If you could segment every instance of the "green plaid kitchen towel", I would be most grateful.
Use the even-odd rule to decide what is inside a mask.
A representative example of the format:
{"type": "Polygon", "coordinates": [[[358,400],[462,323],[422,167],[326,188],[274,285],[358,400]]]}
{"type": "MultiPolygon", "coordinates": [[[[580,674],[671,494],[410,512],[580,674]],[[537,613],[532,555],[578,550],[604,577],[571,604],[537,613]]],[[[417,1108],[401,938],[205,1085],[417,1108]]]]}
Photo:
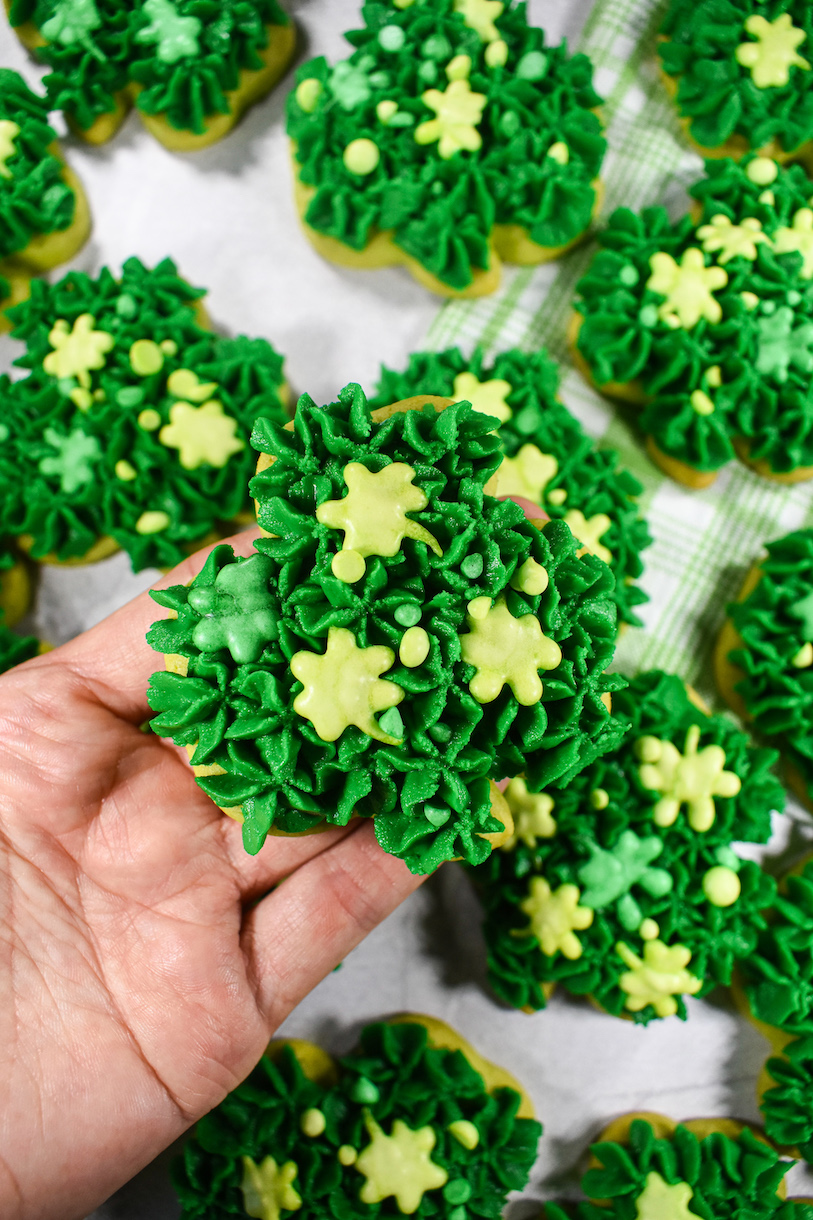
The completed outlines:
{"type": "MultiPolygon", "coordinates": [[[[591,389],[570,365],[565,336],[577,284],[597,247],[590,241],[555,264],[536,269],[508,270],[500,294],[474,302],[450,302],[441,310],[429,332],[427,346],[435,351],[457,344],[467,350],[480,343],[491,352],[515,346],[530,351],[544,345],[562,364],[561,397],[599,444],[617,448],[623,462],[645,486],[641,504],[655,542],[644,554],[645,574],[640,583],[652,601],[639,609],[644,628],[626,630],[621,636],[615,666],[627,674],[658,666],[681,675],[709,699],[714,698],[710,656],[727,602],[733,599],[764,543],[800,526],[813,524],[813,482],[785,488],[754,475],[737,462],[729,463],[709,490],[691,492],[664,476],[645,455],[634,409],[614,404],[591,389]]],[[[606,189],[603,218],[618,206],[641,207],[663,203],[675,218],[688,207],[685,189],[702,175],[702,159],[688,148],[657,70],[656,35],[666,7],[660,0],[596,0],[577,46],[593,60],[596,90],[606,99],[604,110],[609,147],[602,174],[606,189]]]]}

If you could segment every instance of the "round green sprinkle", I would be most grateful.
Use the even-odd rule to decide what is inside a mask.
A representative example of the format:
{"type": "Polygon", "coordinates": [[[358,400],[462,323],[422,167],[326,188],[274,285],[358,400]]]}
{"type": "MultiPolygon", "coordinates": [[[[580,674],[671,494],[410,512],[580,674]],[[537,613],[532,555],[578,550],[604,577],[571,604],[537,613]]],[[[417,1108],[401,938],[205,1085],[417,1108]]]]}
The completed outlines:
{"type": "Polygon", "coordinates": [[[521,127],[521,121],[517,113],[513,111],[507,111],[502,117],[499,124],[502,133],[509,139],[516,135],[521,127]]]}
{"type": "Polygon", "coordinates": [[[152,408],[147,408],[139,414],[138,419],[139,426],[146,431],[155,431],[161,426],[162,420],[159,412],[152,408]]]}
{"type": "Polygon", "coordinates": [[[144,398],[144,392],[141,387],[135,386],[125,386],[117,390],[115,397],[116,403],[122,407],[134,407],[140,405],[144,398]]]}
{"type": "Polygon", "coordinates": [[[432,83],[436,81],[438,76],[438,69],[436,64],[430,60],[425,60],[419,67],[418,72],[420,79],[427,83],[432,83]]]}
{"type": "Polygon", "coordinates": [[[466,557],[461,564],[461,571],[469,579],[476,579],[482,574],[484,567],[484,560],[482,555],[478,554],[473,554],[466,557]]]}
{"type": "Polygon", "coordinates": [[[428,734],[437,744],[446,744],[451,740],[452,734],[452,730],[446,725],[442,723],[438,723],[428,728],[428,734]]]}
{"type": "Polygon", "coordinates": [[[465,1207],[459,1206],[450,1211],[449,1216],[449,1220],[467,1220],[467,1213],[465,1207]]]}
{"type": "Polygon", "coordinates": [[[460,1205],[466,1203],[471,1197],[472,1193],[472,1189],[469,1183],[463,1179],[457,1179],[447,1183],[443,1190],[444,1199],[449,1203],[453,1205],[460,1205]]]}
{"type": "Polygon", "coordinates": [[[10,433],[9,427],[5,424],[0,424],[0,441],[4,441],[7,440],[10,433]]]}
{"type": "Polygon", "coordinates": [[[422,615],[420,607],[414,603],[403,603],[395,609],[394,616],[396,622],[400,625],[408,628],[416,625],[420,622],[422,615]]]}
{"type": "Polygon", "coordinates": [[[626,264],[621,270],[619,274],[619,280],[622,285],[629,287],[635,286],[638,282],[640,277],[635,267],[631,264],[626,264]]]}
{"type": "Polygon", "coordinates": [[[792,289],[787,293],[786,298],[787,304],[794,307],[801,303],[802,298],[801,294],[795,289],[792,289]]]}
{"type": "Polygon", "coordinates": [[[443,35],[432,35],[423,44],[421,51],[423,55],[430,59],[444,61],[451,57],[453,49],[448,39],[443,35]]]}
{"type": "Polygon", "coordinates": [[[393,707],[386,710],[379,718],[379,726],[383,732],[390,736],[399,740],[403,739],[405,732],[403,721],[397,707],[393,707]]]}
{"type": "Polygon", "coordinates": [[[126,318],[130,318],[134,317],[137,311],[137,303],[134,297],[130,293],[125,293],[117,298],[116,305],[116,311],[119,316],[126,318]]]}
{"type": "Polygon", "coordinates": [[[60,393],[65,397],[70,398],[77,383],[73,378],[62,378],[57,380],[57,387],[60,393]]]}
{"type": "Polygon", "coordinates": [[[765,315],[771,315],[777,310],[776,302],[772,300],[766,300],[761,303],[761,312],[765,315]]]}
{"type": "Polygon", "coordinates": [[[378,35],[378,41],[384,50],[394,52],[400,50],[404,45],[406,39],[403,29],[397,25],[387,25],[382,28],[378,35]]]}
{"type": "Polygon", "coordinates": [[[540,51],[531,51],[524,55],[517,64],[516,75],[521,79],[533,82],[541,80],[545,74],[548,62],[548,57],[540,51]]]}
{"type": "Polygon", "coordinates": [[[351,1100],[359,1104],[365,1104],[369,1105],[374,1104],[380,1099],[380,1094],[379,1090],[371,1081],[364,1077],[359,1077],[353,1086],[350,1094],[351,1100]]]}
{"type": "Polygon", "coordinates": [[[443,826],[449,819],[451,815],[451,811],[448,807],[425,804],[424,809],[425,816],[430,823],[437,828],[443,826]]]}
{"type": "Polygon", "coordinates": [[[639,320],[642,325],[648,328],[656,326],[658,321],[658,312],[656,307],[652,304],[648,304],[641,309],[639,313],[639,320]]]}

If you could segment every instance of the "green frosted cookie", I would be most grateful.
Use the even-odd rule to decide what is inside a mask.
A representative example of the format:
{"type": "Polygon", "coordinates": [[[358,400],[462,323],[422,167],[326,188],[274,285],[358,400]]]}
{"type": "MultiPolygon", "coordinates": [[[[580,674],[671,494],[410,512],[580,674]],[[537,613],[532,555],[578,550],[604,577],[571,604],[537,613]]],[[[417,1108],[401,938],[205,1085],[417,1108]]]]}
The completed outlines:
{"type": "Polygon", "coordinates": [[[252,427],[261,414],[284,422],[282,360],[263,339],[222,338],[202,326],[195,305],[203,293],[182,281],[170,259],[151,270],[130,258],[118,278],[105,268],[96,280],[76,271],[52,286],[35,280],[30,300],[12,311],[15,337],[27,345],[17,364],[30,371],[23,379],[3,385],[3,442],[0,452],[0,532],[22,537],[33,557],[67,561],[86,558],[104,540],[127,551],[135,568],[175,565],[224,524],[252,510],[247,485],[256,460],[249,443],[252,427]]]}
{"type": "Polygon", "coordinates": [[[567,782],[542,786],[514,779],[506,792],[514,822],[514,835],[472,874],[484,906],[490,984],[499,997],[516,1008],[543,1008],[552,985],[558,983],[575,995],[589,995],[608,1012],[645,1023],[656,1017],[686,1014],[684,995],[702,995],[731,980],[734,964],[752,953],[775,891],[774,883],[756,864],[738,857],[730,845],[739,841],[766,842],[771,832],[771,811],[782,808],[785,794],[769,770],[776,753],[750,747],[746,736],[724,716],[708,716],[694,705],[679,678],[655,670],[637,677],[614,698],[614,712],[628,725],[623,743],[567,782]]]}
{"type": "Polygon", "coordinates": [[[226,133],[247,106],[258,99],[282,74],[295,44],[293,26],[276,0],[6,0],[10,20],[21,38],[51,70],[44,80],[50,108],[64,110],[73,127],[90,142],[100,143],[113,135],[133,103],[155,135],[172,149],[199,148],[226,133]]]}
{"type": "Polygon", "coordinates": [[[562,522],[533,527],[516,504],[485,496],[482,490],[500,462],[500,443],[488,418],[463,401],[440,410],[417,399],[411,407],[372,414],[361,388],[350,385],[326,408],[300,398],[292,431],[264,418],[255,426],[254,445],[273,460],[251,481],[260,525],[268,532],[249,559],[236,559],[228,546],[215,550],[191,585],[152,594],[178,617],[155,624],[148,638],[156,650],[180,659],[175,672],[154,674],[150,694],[155,730],[192,749],[192,765],[223,770],[197,777],[202,788],[223,809],[242,812],[244,845],[256,853],[270,831],[300,832],[348,822],[352,815],[375,816],[378,841],[419,873],[459,855],[472,863],[483,861],[503,824],[492,815],[492,780],[524,769],[542,784],[574,773],[612,745],[620,732],[604,701],[624,680],[605,675],[617,635],[612,573],[592,555],[577,556],[577,544],[562,522]]]}
{"type": "Polygon", "coordinates": [[[813,136],[813,6],[806,0],[672,0],[660,31],[664,39],[659,48],[663,68],[675,92],[679,111],[693,140],[704,150],[722,150],[734,156],[756,149],[770,156],[803,153],[813,136]]]}
{"type": "Polygon", "coordinates": [[[499,1220],[509,1193],[526,1186],[541,1132],[518,1087],[502,1086],[505,1075],[478,1058],[454,1032],[432,1019],[405,1018],[403,1023],[369,1025],[361,1033],[359,1050],[334,1063],[319,1048],[303,1042],[273,1044],[248,1079],[198,1125],[173,1173],[184,1220],[219,1220],[248,1215],[272,1220],[298,1211],[304,1217],[340,1217],[355,1220],[408,1214],[423,1220],[463,1220],[469,1215],[499,1220]]]}
{"type": "Polygon", "coordinates": [[[347,266],[372,267],[403,261],[423,283],[441,293],[477,295],[497,288],[500,260],[530,264],[547,260],[584,235],[597,204],[596,183],[606,145],[596,112],[601,100],[592,88],[592,65],[584,55],[568,57],[565,45],[547,46],[544,31],[528,25],[525,4],[499,0],[414,0],[408,3],[367,3],[361,11],[365,26],[346,35],[354,53],[332,67],[322,56],[297,69],[297,86],[288,101],[288,133],[294,143],[298,202],[308,233],[321,253],[347,266]]]}
{"type": "Polygon", "coordinates": [[[811,183],[799,166],[784,168],[766,158],[750,156],[741,160],[707,161],[705,178],[690,189],[697,211],[672,223],[663,207],[615,211],[600,238],[603,247],[578,285],[580,323],[576,340],[576,360],[598,387],[644,404],[641,425],[666,471],[692,486],[705,485],[736,454],[766,476],[810,477],[813,469],[813,219],[811,183]]]}
{"type": "Polygon", "coordinates": [[[616,451],[597,449],[577,421],[557,398],[558,368],[544,351],[528,354],[515,349],[498,355],[490,362],[479,349],[468,360],[457,347],[441,352],[414,353],[402,374],[382,367],[380,383],[371,405],[380,406],[418,392],[468,399],[478,409],[500,421],[499,435],[505,457],[497,473],[496,494],[522,496],[538,504],[551,518],[564,519],[579,542],[611,566],[616,579],[615,596],[620,622],[641,625],[633,608],[648,599],[635,583],[643,570],[640,553],[652,542],[645,521],[639,516],[636,499],[643,489],[633,476],[619,467],[616,451]]]}

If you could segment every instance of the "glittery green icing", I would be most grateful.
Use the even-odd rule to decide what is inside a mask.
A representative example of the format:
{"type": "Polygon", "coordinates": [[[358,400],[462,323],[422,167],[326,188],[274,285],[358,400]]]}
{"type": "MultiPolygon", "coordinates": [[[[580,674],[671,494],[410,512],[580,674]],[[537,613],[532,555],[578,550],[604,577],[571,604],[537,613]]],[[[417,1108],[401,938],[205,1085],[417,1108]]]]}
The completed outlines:
{"type": "Polygon", "coordinates": [[[813,284],[803,251],[786,243],[796,217],[809,213],[810,181],[799,166],[777,169],[769,191],[748,175],[755,158],[750,156],[737,163],[729,159],[706,162],[706,177],[689,190],[702,211],[697,221],[687,215],[673,224],[663,208],[646,208],[639,215],[625,208],[615,211],[600,238],[603,247],[577,286],[582,298],[576,305],[583,318],[577,346],[598,384],[637,382],[648,399],[640,424],[664,453],[700,471],[716,471],[734,456],[734,441],[745,441],[752,460],[764,460],[777,474],[813,464],[813,284]],[[702,251],[706,270],[724,273],[727,280],[706,299],[707,312],[689,326],[662,316],[665,295],[649,286],[659,260],[696,260],[702,251]],[[726,259],[718,235],[733,226],[766,239],[726,259]]]}
{"type": "MultiPolygon", "coordinates": [[[[15,123],[19,129],[13,140],[13,151],[4,163],[9,176],[0,177],[0,259],[18,253],[27,247],[32,237],[66,229],[74,222],[75,194],[63,179],[63,164],[54,151],[55,133],[48,124],[48,103],[34,93],[17,73],[0,67],[0,120],[15,123]]],[[[9,295],[7,281],[0,282],[0,299],[9,295]]]]}
{"type": "Polygon", "coordinates": [[[358,1198],[365,1179],[356,1167],[339,1159],[339,1148],[351,1148],[360,1153],[369,1146],[372,1123],[387,1131],[398,1120],[414,1131],[428,1126],[436,1136],[430,1159],[448,1175],[446,1188],[427,1190],[413,1215],[424,1220],[455,1220],[455,1210],[476,1191],[476,1214],[487,1220],[499,1220],[509,1192],[524,1189],[535,1158],[541,1127],[537,1121],[516,1117],[521,1097],[511,1088],[488,1089],[463,1052],[430,1047],[423,1025],[371,1025],[362,1031],[359,1050],[339,1061],[339,1080],[329,1087],[308,1080],[289,1046],[272,1056],[265,1055],[246,1081],[199,1123],[172,1171],[182,1210],[182,1220],[225,1220],[245,1214],[240,1186],[246,1155],[258,1163],[270,1154],[278,1165],[293,1161],[299,1169],[294,1185],[301,1197],[303,1216],[365,1220],[372,1214],[399,1215],[392,1199],[373,1209],[358,1198]],[[325,1128],[317,1137],[302,1134],[301,1118],[311,1108],[325,1116],[325,1128]],[[479,1136],[474,1148],[458,1140],[450,1126],[469,1123],[479,1136]],[[356,1097],[359,1080],[374,1088],[375,1098],[356,1097]]]}
{"type": "Polygon", "coordinates": [[[184,745],[199,742],[193,762],[220,764],[228,774],[198,779],[204,790],[222,807],[243,806],[245,848],[256,853],[271,828],[300,832],[321,820],[345,825],[353,813],[373,817],[380,843],[421,873],[455,856],[481,862],[492,848],[480,835],[499,829],[490,812],[488,780],[525,769],[541,782],[573,772],[613,744],[620,729],[600,698],[621,680],[604,675],[616,635],[611,572],[591,555],[578,560],[572,535],[557,521],[540,531],[527,522],[517,505],[484,496],[482,489],[501,458],[491,420],[461,402],[438,414],[433,408],[402,413],[376,425],[361,389],[350,385],[326,408],[300,398],[293,433],[267,418],[258,421],[252,442],[276,460],[250,483],[260,523],[270,536],[254,544],[269,564],[267,606],[277,619],[276,633],[253,664],[235,665],[227,651],[201,651],[196,636],[200,618],[193,604],[229,564],[246,565],[225,546],[214,551],[193,585],[153,594],[179,617],[155,624],[148,638],[157,651],[189,657],[189,675],[154,674],[150,696],[155,730],[184,745]],[[332,572],[344,532],[320,521],[315,508],[346,495],[344,471],[351,462],[377,473],[397,462],[409,466],[428,503],[411,517],[420,529],[402,538],[394,555],[367,554],[363,575],[350,584],[332,572]],[[462,643],[471,629],[466,609],[478,600],[502,604],[515,620],[532,614],[545,636],[561,647],[562,661],[542,674],[543,697],[523,707],[507,685],[491,702],[481,703],[469,692],[475,669],[463,660],[462,643]],[[337,720],[333,701],[313,700],[303,686],[331,650],[358,660],[367,650],[375,662],[367,678],[384,693],[375,710],[397,707],[402,729],[397,737],[385,731],[390,721],[337,720]],[[399,658],[407,606],[418,607],[430,648],[422,664],[406,666],[399,658]],[[550,584],[541,594],[520,593],[510,586],[515,573],[530,557],[547,570],[550,584]],[[461,565],[470,553],[486,558],[479,576],[466,576],[461,565]],[[315,730],[320,702],[327,721],[322,735],[315,730]]]}
{"type": "Polygon", "coordinates": [[[594,110],[601,102],[592,87],[592,66],[584,54],[568,58],[565,46],[546,47],[544,31],[528,26],[524,5],[508,1],[494,23],[508,55],[503,66],[488,66],[488,43],[466,23],[454,0],[433,0],[432,5],[416,3],[399,11],[388,4],[368,4],[362,9],[365,26],[346,35],[355,50],[348,61],[333,68],[321,57],[299,68],[296,81],[315,80],[325,86],[314,107],[303,109],[295,90],[288,99],[288,132],[294,141],[301,182],[316,189],[304,218],[314,230],[336,238],[354,250],[362,250],[378,230],[393,230],[395,243],[450,288],[463,289],[472,282],[474,270],[489,268],[489,237],[494,223],[521,225],[540,246],[556,247],[579,237],[589,225],[596,195],[591,182],[598,174],[606,145],[594,110]],[[446,89],[467,103],[472,123],[458,142],[462,123],[444,137],[433,129],[446,89]],[[346,168],[341,152],[357,138],[373,139],[382,154],[377,168],[363,179],[346,168]],[[467,75],[452,81],[448,75],[464,56],[471,62],[467,75]],[[382,121],[378,106],[396,102],[396,118],[382,121]],[[566,164],[547,153],[559,143],[570,151],[566,164]],[[520,71],[533,55],[537,71],[520,71]],[[393,30],[403,34],[396,49],[393,30]]]}
{"type": "Polygon", "coordinates": [[[81,129],[88,130],[98,118],[116,109],[117,95],[133,84],[142,87],[134,103],[143,113],[163,116],[174,128],[203,133],[207,116],[229,112],[226,94],[238,87],[241,69],[256,70],[264,66],[259,54],[268,44],[267,26],[288,25],[290,20],[275,0],[98,0],[80,5],[64,0],[12,0],[10,14],[12,26],[33,22],[47,42],[36,53],[52,70],[44,79],[50,109],[63,109],[81,129]]]}
{"type": "Polygon", "coordinates": [[[33,281],[31,299],[11,312],[15,337],[27,345],[17,364],[30,371],[4,391],[4,420],[10,432],[0,451],[0,529],[9,535],[31,534],[35,558],[53,552],[61,559],[84,555],[100,536],[112,536],[130,556],[134,568],[175,565],[222,523],[252,509],[247,487],[256,460],[249,443],[252,426],[261,414],[285,422],[279,398],[283,361],[264,340],[226,339],[203,329],[195,319],[193,304],[203,294],[181,280],[169,259],[151,270],[130,258],[118,278],[105,268],[97,279],[73,272],[54,285],[33,281]],[[179,400],[173,373],[188,370],[179,387],[188,396],[196,386],[215,387],[208,396],[221,404],[223,414],[233,420],[242,448],[219,467],[203,461],[190,470],[181,463],[179,450],[168,443],[171,415],[179,400]],[[147,339],[161,367],[155,373],[140,376],[131,363],[131,348],[147,339]],[[145,513],[164,513],[169,523],[159,532],[141,533],[137,525],[145,513]],[[85,349],[72,347],[70,337],[80,333],[101,336],[90,363],[85,349]],[[55,348],[77,373],[66,377],[61,361],[54,367],[55,348]],[[156,425],[148,430],[142,424],[153,417],[156,425]]]}
{"type": "Polygon", "coordinates": [[[572,509],[580,510],[586,519],[605,513],[611,522],[601,541],[611,553],[609,564],[616,577],[614,597],[621,622],[641,625],[634,608],[647,599],[635,582],[643,570],[640,554],[651,542],[646,524],[638,512],[636,500],[642,489],[635,477],[619,467],[616,451],[596,448],[577,420],[556,397],[559,376],[557,367],[544,351],[528,354],[515,349],[501,354],[490,363],[479,349],[468,359],[457,347],[438,353],[414,353],[404,373],[382,367],[379,387],[371,405],[384,405],[419,392],[454,397],[455,380],[467,372],[483,383],[497,380],[509,383],[505,401],[512,414],[500,426],[498,434],[505,454],[512,458],[528,443],[556,459],[558,470],[545,488],[540,505],[552,518],[564,518],[572,509]]]}
{"type": "Polygon", "coordinates": [[[658,46],[665,72],[678,80],[677,102],[681,115],[689,120],[689,131],[695,141],[707,148],[718,148],[735,135],[743,138],[749,148],[758,149],[775,140],[786,153],[794,151],[813,137],[813,100],[810,71],[796,65],[790,68],[786,84],[763,88],[754,85],[750,69],[737,61],[737,46],[752,40],[744,28],[747,19],[757,13],[770,22],[787,13],[796,29],[806,36],[798,50],[810,63],[813,52],[813,11],[807,0],[769,0],[769,4],[748,0],[672,0],[661,30],[667,39],[658,46]]]}
{"type": "Polygon", "coordinates": [[[813,669],[794,666],[793,660],[810,637],[809,616],[813,586],[813,530],[803,528],[767,545],[768,556],[760,565],[762,576],[755,588],[744,601],[731,604],[728,609],[731,620],[743,642],[743,646],[730,652],[730,661],[745,675],[735,688],[742,697],[757,732],[785,755],[799,771],[809,791],[813,795],[813,669]]]}
{"type": "MultiPolygon", "coordinates": [[[[754,951],[759,931],[765,927],[763,912],[775,895],[774,881],[755,864],[726,854],[726,866],[735,865],[742,892],[732,905],[722,908],[709,902],[701,886],[706,872],[721,863],[719,851],[738,841],[765,842],[770,834],[770,812],[784,805],[782,788],[769,771],[776,753],[750,747],[746,736],[723,716],[708,717],[693,706],[679,678],[653,670],[632,680],[628,688],[614,696],[614,711],[625,723],[628,732],[620,745],[565,784],[545,785],[544,792],[552,801],[555,835],[515,843],[511,850],[498,850],[472,874],[484,906],[490,982],[498,997],[515,1007],[544,1008],[543,983],[557,982],[576,995],[591,994],[609,1011],[645,1023],[657,1016],[651,1004],[637,1012],[629,1012],[621,982],[627,968],[615,946],[622,942],[640,957],[649,929],[644,921],[655,921],[658,939],[668,946],[683,945],[691,954],[687,970],[702,981],[699,996],[731,980],[734,964],[754,951]],[[682,817],[667,829],[657,826],[652,815],[658,795],[641,783],[637,742],[652,735],[682,747],[692,724],[701,727],[701,749],[713,743],[725,751],[726,764],[743,782],[735,797],[715,798],[715,820],[707,832],[695,832],[682,817]],[[567,885],[579,888],[579,906],[593,908],[593,923],[577,933],[582,949],[576,958],[544,954],[521,908],[533,878],[543,878],[554,892],[567,885]],[[590,799],[598,789],[607,795],[607,804],[590,799]]],[[[678,1015],[687,1016],[682,996],[676,996],[678,1015]]]]}
{"type": "Polygon", "coordinates": [[[813,1207],[784,1199],[777,1193],[794,1162],[784,1158],[747,1128],[734,1138],[716,1130],[701,1138],[681,1124],[666,1136],[657,1137],[652,1125],[644,1119],[633,1119],[624,1142],[605,1141],[592,1145],[591,1152],[600,1165],[585,1172],[581,1187],[593,1202],[581,1203],[568,1212],[556,1204],[545,1204],[545,1220],[634,1220],[642,1215],[637,1202],[644,1196],[660,1196],[658,1210],[644,1211],[645,1220],[688,1220],[693,1216],[730,1220],[747,1216],[751,1220],[813,1220],[813,1207]]]}

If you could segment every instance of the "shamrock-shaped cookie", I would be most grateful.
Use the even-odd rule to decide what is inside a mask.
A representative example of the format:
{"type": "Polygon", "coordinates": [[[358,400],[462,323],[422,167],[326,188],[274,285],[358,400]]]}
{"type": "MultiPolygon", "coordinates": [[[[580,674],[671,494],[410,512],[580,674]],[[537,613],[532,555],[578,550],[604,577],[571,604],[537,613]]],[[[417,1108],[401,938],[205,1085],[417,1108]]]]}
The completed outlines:
{"type": "Polygon", "coordinates": [[[203,293],[182,281],[170,259],[150,270],[131,258],[118,278],[104,268],[97,279],[73,272],[53,286],[35,280],[30,300],[13,310],[14,336],[26,343],[26,353],[16,362],[29,371],[22,380],[2,383],[3,420],[0,424],[0,532],[15,536],[34,558],[62,562],[84,562],[102,557],[120,547],[128,552],[135,570],[148,566],[170,566],[252,509],[247,487],[255,459],[248,440],[260,414],[284,422],[282,360],[263,339],[223,338],[208,330],[198,302],[203,293]]]}
{"type": "Polygon", "coordinates": [[[189,150],[204,147],[226,135],[245,111],[280,79],[294,50],[295,27],[276,0],[5,0],[11,22],[22,42],[52,69],[44,80],[50,109],[63,109],[73,130],[88,142],[100,144],[114,135],[133,105],[148,128],[170,150],[189,150]]]}
{"type": "Polygon", "coordinates": [[[478,296],[493,291],[499,284],[501,260],[530,266],[556,257],[584,235],[597,208],[597,179],[605,149],[589,61],[583,54],[568,58],[565,46],[547,47],[543,30],[528,26],[525,5],[506,0],[385,0],[363,7],[364,27],[347,35],[355,51],[332,68],[322,57],[301,66],[288,105],[288,131],[294,143],[296,197],[307,234],[322,255],[344,266],[366,268],[403,263],[422,284],[443,295],[478,296]]]}
{"type": "Polygon", "coordinates": [[[794,1163],[782,1158],[761,1134],[736,1120],[724,1118],[697,1119],[678,1124],[657,1113],[631,1113],[618,1118],[605,1129],[591,1149],[591,1165],[582,1180],[582,1189],[591,1201],[567,1207],[549,1203],[544,1207],[544,1220],[693,1220],[697,1217],[722,1220],[813,1220],[813,1199],[786,1200],[785,1176],[794,1163]]]}
{"type": "Polygon", "coordinates": [[[696,202],[693,213],[672,224],[664,208],[648,208],[638,215],[625,208],[615,211],[600,239],[603,248],[578,286],[581,296],[573,335],[577,365],[601,390],[643,406],[641,422],[651,457],[671,476],[693,487],[707,486],[735,454],[760,474],[789,483],[813,476],[813,185],[799,166],[784,168],[768,158],[750,155],[738,163],[730,159],[706,162],[706,177],[689,190],[696,202]]]}
{"type": "Polygon", "coordinates": [[[459,402],[422,396],[372,412],[360,387],[350,385],[326,408],[303,396],[290,427],[259,419],[252,439],[263,455],[251,486],[266,537],[255,542],[257,554],[237,560],[228,546],[215,549],[191,585],[152,594],[174,617],[154,625],[148,638],[172,671],[154,674],[149,697],[156,731],[189,748],[201,788],[222,808],[242,818],[245,847],[256,853],[271,830],[296,833],[348,822],[352,815],[373,816],[380,845],[420,873],[456,856],[482,862],[507,819],[504,801],[491,781],[524,770],[541,784],[573,774],[613,744],[620,730],[604,702],[622,680],[605,676],[617,633],[612,572],[591,554],[580,556],[570,531],[560,522],[532,526],[514,502],[496,500],[482,491],[502,458],[492,419],[459,402]]]}
{"type": "Polygon", "coordinates": [[[540,505],[549,517],[564,520],[580,543],[610,566],[616,576],[615,598],[620,622],[641,625],[633,609],[647,598],[634,582],[644,570],[639,553],[651,543],[646,524],[637,511],[636,499],[643,489],[635,478],[620,467],[614,450],[597,449],[575,418],[557,398],[558,368],[544,351],[528,354],[513,349],[488,361],[480,350],[468,360],[458,348],[437,352],[413,353],[403,374],[382,367],[380,384],[372,404],[378,406],[418,392],[468,399],[476,409],[498,420],[504,458],[490,489],[494,494],[520,496],[540,505]]]}
{"type": "Polygon", "coordinates": [[[767,545],[767,556],[749,573],[737,602],[728,607],[729,616],[718,640],[714,661],[717,684],[723,697],[742,718],[752,723],[758,733],[783,753],[788,784],[806,805],[813,806],[813,530],[803,528],[767,545]]]}
{"type": "Polygon", "coordinates": [[[813,133],[813,6],[806,0],[688,0],[671,0],[661,31],[663,38],[659,48],[668,89],[676,98],[682,125],[702,154],[739,157],[753,150],[782,161],[789,157],[811,157],[813,133]]]}
{"type": "Polygon", "coordinates": [[[513,835],[472,875],[484,906],[490,982],[498,997],[518,1008],[541,1009],[556,982],[578,995],[589,994],[605,1011],[641,1022],[685,1012],[684,995],[704,995],[717,985],[730,983],[735,962],[752,952],[775,890],[771,879],[754,863],[740,858],[730,846],[737,841],[765,842],[770,834],[770,811],[783,807],[783,790],[768,770],[775,758],[774,751],[754,749],[729,719],[702,712],[676,676],[654,671],[642,674],[614,697],[613,710],[628,726],[622,744],[565,783],[541,786],[515,777],[506,792],[514,826],[513,835]]]}
{"type": "Polygon", "coordinates": [[[301,1041],[273,1042],[253,1072],[220,1106],[199,1122],[173,1172],[184,1220],[221,1220],[244,1215],[276,1220],[296,1210],[306,1217],[338,1216],[352,1220],[408,1214],[423,1220],[464,1220],[467,1215],[499,1220],[509,1192],[526,1186],[541,1132],[528,1097],[507,1073],[484,1060],[454,1031],[433,1017],[407,1016],[365,1027],[357,1051],[335,1062],[317,1046],[301,1041]]]}
{"type": "Polygon", "coordinates": [[[9,69],[0,68],[0,332],[8,329],[7,308],[23,300],[28,295],[31,276],[51,269],[72,258],[85,243],[90,233],[91,223],[87,200],[77,176],[63,161],[54,130],[48,125],[48,102],[35,94],[18,74],[9,69]]]}

